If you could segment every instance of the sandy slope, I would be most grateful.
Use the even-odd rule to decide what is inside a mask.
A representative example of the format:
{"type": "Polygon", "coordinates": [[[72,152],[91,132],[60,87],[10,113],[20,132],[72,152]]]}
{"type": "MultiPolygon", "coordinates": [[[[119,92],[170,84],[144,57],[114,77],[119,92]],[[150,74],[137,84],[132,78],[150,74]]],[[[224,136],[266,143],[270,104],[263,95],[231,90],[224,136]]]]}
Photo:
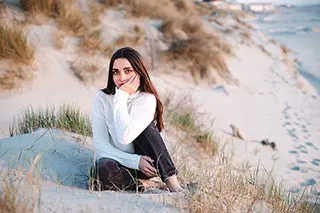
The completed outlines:
{"type": "MultiPolygon", "coordinates": [[[[28,170],[32,159],[37,155],[41,156],[37,163],[35,178],[41,177],[40,184],[35,184],[36,188],[32,188],[36,194],[37,207],[35,212],[134,212],[178,212],[177,209],[164,204],[171,202],[177,194],[171,194],[164,192],[160,197],[149,199],[149,194],[124,193],[106,191],[102,192],[88,191],[87,180],[86,176],[94,160],[94,152],[91,146],[77,141],[71,134],[53,130],[40,129],[34,133],[26,134],[0,140],[0,154],[1,158],[0,165],[1,172],[0,179],[0,184],[7,174],[4,168],[9,166],[11,168],[23,168],[28,170]],[[37,187],[42,188],[39,192],[37,187]]],[[[19,188],[25,190],[24,183],[25,177],[23,176],[13,183],[22,183],[19,188]]],[[[31,200],[32,190],[29,190],[25,198],[31,200]]],[[[10,178],[17,179],[14,175],[10,178]]]]}
{"type": "Polygon", "coordinates": [[[37,75],[35,79],[27,84],[23,88],[16,91],[8,92],[0,94],[1,103],[0,124],[0,136],[8,136],[8,124],[12,122],[13,116],[19,113],[22,108],[30,106],[36,107],[53,106],[58,106],[64,104],[74,104],[81,107],[84,112],[90,113],[91,107],[91,100],[96,91],[87,88],[76,78],[70,68],[70,61],[74,56],[69,53],[57,51],[51,44],[52,35],[55,29],[55,28],[45,25],[41,26],[30,26],[30,37],[38,41],[38,48],[36,49],[37,75]]]}
{"type": "Polygon", "coordinates": [[[242,163],[256,164],[260,161],[278,180],[282,180],[284,185],[295,191],[300,187],[311,185],[316,188],[315,195],[320,191],[320,168],[319,163],[320,145],[318,140],[320,136],[320,98],[304,79],[295,79],[294,74],[287,71],[287,67],[281,60],[281,54],[274,52],[274,58],[268,57],[256,47],[239,46],[236,51],[237,57],[231,58],[228,62],[231,72],[239,81],[239,87],[230,85],[226,86],[214,85],[210,87],[195,86],[184,82],[180,79],[169,76],[162,76],[154,79],[163,91],[175,91],[193,95],[200,108],[216,119],[214,129],[221,144],[229,141],[229,147],[235,155],[236,168],[240,168],[242,163]],[[235,124],[245,135],[245,141],[230,138],[231,131],[230,124],[235,124]],[[274,152],[270,147],[261,146],[260,141],[266,138],[275,142],[277,146],[274,152]],[[302,81],[305,85],[303,90],[298,87],[302,81]]]}
{"type": "MultiPolygon", "coordinates": [[[[171,90],[178,94],[187,93],[194,97],[200,111],[205,111],[215,118],[215,124],[213,129],[221,145],[225,142],[229,142],[229,148],[233,150],[236,162],[235,167],[239,169],[244,160],[254,165],[259,161],[280,180],[287,186],[294,190],[301,186],[311,185],[317,188],[315,193],[319,193],[320,170],[319,145],[320,131],[320,97],[311,89],[302,90],[297,87],[300,83],[296,79],[293,73],[288,72],[278,48],[270,45],[269,49],[273,54],[274,58],[266,56],[259,48],[250,46],[237,45],[235,51],[236,57],[228,59],[228,65],[232,74],[239,80],[239,86],[231,85],[218,85],[196,84],[184,80],[191,77],[187,74],[177,74],[173,71],[168,74],[163,73],[164,66],[158,65],[158,72],[151,73],[152,80],[160,92],[171,90]],[[239,127],[246,137],[246,141],[234,140],[230,137],[231,130],[229,124],[234,124],[239,127]],[[277,150],[262,146],[260,140],[267,138],[277,143],[277,150]]],[[[58,105],[73,103],[81,107],[82,111],[90,112],[92,98],[96,90],[101,88],[105,80],[101,78],[98,86],[86,87],[74,76],[70,69],[70,61],[76,57],[73,53],[72,47],[59,51],[53,48],[51,42],[54,27],[43,25],[41,26],[32,26],[31,37],[39,40],[36,55],[38,67],[37,76],[34,81],[17,91],[1,94],[0,129],[0,136],[7,137],[8,133],[7,129],[14,115],[18,113],[21,108],[31,105],[35,107],[50,105],[58,105]]],[[[68,194],[71,190],[63,187],[57,190],[51,195],[59,198],[63,195],[64,200],[75,199],[85,202],[79,198],[85,193],[81,190],[68,194]],[[75,192],[78,197],[71,197],[75,192]]],[[[109,193],[105,193],[106,199],[117,205],[111,206],[111,210],[116,211],[122,203],[122,199],[128,199],[132,202],[138,202],[136,198],[128,198],[126,194],[120,200],[109,193]]],[[[125,29],[115,28],[111,21],[115,14],[111,13],[102,23],[109,23],[108,28],[118,33],[125,29]]],[[[44,196],[50,196],[53,188],[44,189],[44,196]]],[[[123,211],[133,211],[130,206],[121,206],[123,211]]],[[[146,205],[151,206],[151,201],[145,201],[146,205]]],[[[88,195],[88,201],[96,195],[88,195]]],[[[70,210],[71,213],[77,207],[73,206],[70,210]]],[[[142,53],[147,53],[146,49],[141,49],[142,53]]],[[[129,26],[133,27],[135,23],[130,22],[129,26]]],[[[16,138],[6,139],[11,142],[16,138]]],[[[53,202],[60,202],[53,198],[53,202]]],[[[33,137],[31,133],[28,137],[33,137]]]]}

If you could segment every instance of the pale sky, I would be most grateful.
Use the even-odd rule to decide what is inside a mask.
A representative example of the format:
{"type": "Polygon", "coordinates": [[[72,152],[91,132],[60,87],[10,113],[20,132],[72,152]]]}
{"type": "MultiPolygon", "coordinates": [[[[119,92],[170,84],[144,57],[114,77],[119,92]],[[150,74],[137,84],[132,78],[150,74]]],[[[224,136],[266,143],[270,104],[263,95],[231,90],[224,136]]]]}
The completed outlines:
{"type": "Polygon", "coordinates": [[[284,3],[296,5],[307,4],[320,4],[320,0],[236,0],[237,2],[246,3],[254,2],[255,3],[259,3],[263,2],[267,3],[282,4],[284,3]]]}

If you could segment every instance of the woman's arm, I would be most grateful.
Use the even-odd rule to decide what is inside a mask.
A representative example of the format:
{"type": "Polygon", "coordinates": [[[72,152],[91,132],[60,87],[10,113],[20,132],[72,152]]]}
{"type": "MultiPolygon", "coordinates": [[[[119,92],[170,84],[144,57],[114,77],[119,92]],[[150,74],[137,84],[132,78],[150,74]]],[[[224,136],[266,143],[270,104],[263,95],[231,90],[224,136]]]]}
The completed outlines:
{"type": "Polygon", "coordinates": [[[139,170],[140,155],[132,154],[124,152],[116,148],[110,144],[110,139],[109,130],[107,125],[105,119],[102,101],[100,99],[97,94],[94,98],[93,102],[92,113],[92,127],[94,143],[96,150],[97,155],[101,157],[105,157],[113,159],[119,162],[120,164],[130,168],[139,170]]]}
{"type": "Polygon", "coordinates": [[[118,142],[125,144],[129,144],[144,131],[149,124],[153,121],[156,108],[156,99],[154,95],[145,93],[136,100],[135,100],[134,104],[131,109],[130,113],[128,112],[127,101],[129,94],[122,90],[118,89],[114,97],[114,120],[117,137],[118,142]]]}

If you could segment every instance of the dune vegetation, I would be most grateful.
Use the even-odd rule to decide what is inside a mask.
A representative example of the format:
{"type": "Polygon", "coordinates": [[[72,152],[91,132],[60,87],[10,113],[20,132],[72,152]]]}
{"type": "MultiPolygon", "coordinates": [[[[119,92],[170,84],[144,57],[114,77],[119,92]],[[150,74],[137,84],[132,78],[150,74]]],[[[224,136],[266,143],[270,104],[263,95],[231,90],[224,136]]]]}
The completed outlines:
{"type": "MultiPolygon", "coordinates": [[[[41,0],[20,0],[21,6],[32,14],[37,13],[43,13],[55,20],[59,28],[67,33],[80,38],[79,48],[81,52],[84,51],[90,54],[110,53],[110,46],[126,46],[147,45],[143,31],[137,27],[136,35],[132,36],[125,32],[116,39],[113,44],[105,44],[101,37],[101,22],[100,17],[112,8],[116,9],[120,5],[124,5],[125,14],[127,19],[138,19],[144,17],[157,20],[161,20],[161,25],[158,30],[163,33],[164,39],[169,48],[165,51],[153,50],[158,52],[158,54],[165,55],[165,61],[171,63],[180,64],[184,64],[183,70],[189,70],[192,75],[195,79],[207,79],[211,72],[217,72],[218,75],[230,82],[232,81],[231,75],[224,60],[225,56],[232,55],[232,48],[219,34],[219,32],[207,31],[200,13],[203,8],[188,1],[180,0],[163,0],[159,1],[137,0],[128,1],[126,0],[116,0],[90,1],[88,12],[82,8],[73,0],[61,1],[57,0],[48,2],[41,0]],[[186,14],[189,14],[186,20],[186,14]]],[[[62,47],[61,42],[56,42],[58,49],[62,47]]],[[[212,12],[216,8],[206,8],[212,12]]]]}
{"type": "Polygon", "coordinates": [[[88,116],[82,113],[80,109],[74,106],[70,105],[64,105],[57,109],[53,107],[41,108],[36,110],[31,107],[27,108],[20,114],[15,117],[12,124],[9,128],[11,137],[12,136],[20,134],[30,133],[34,131],[38,128],[54,128],[64,130],[70,132],[79,134],[85,136],[92,136],[91,123],[88,116]]]}
{"type": "Polygon", "coordinates": [[[15,87],[19,83],[28,80],[33,74],[32,70],[26,67],[31,67],[35,59],[34,52],[35,54],[35,47],[28,42],[26,34],[20,26],[13,27],[4,22],[5,21],[0,20],[0,60],[5,63],[3,64],[0,63],[0,69],[5,70],[0,75],[0,88],[5,89],[11,89],[15,87]],[[10,66],[11,63],[14,66],[10,66]]]}
{"type": "MultiPolygon", "coordinates": [[[[126,32],[119,32],[116,39],[107,44],[103,38],[103,28],[102,17],[106,15],[109,10],[120,10],[125,18],[138,22],[146,18],[160,21],[156,28],[161,36],[158,40],[166,44],[167,49],[161,51],[154,47],[150,52],[150,56],[158,55],[162,63],[179,65],[179,70],[189,72],[194,79],[208,80],[213,72],[230,83],[234,82],[225,61],[226,57],[232,57],[233,53],[232,47],[223,36],[239,30],[243,40],[251,43],[249,31],[251,27],[239,18],[246,14],[234,12],[233,16],[238,26],[223,31],[215,27],[208,31],[207,24],[201,17],[205,14],[218,13],[218,17],[212,17],[208,22],[221,26],[225,25],[220,19],[230,12],[199,3],[195,4],[185,0],[112,0],[90,1],[86,9],[75,0],[19,0],[20,4],[27,16],[34,16],[41,13],[47,17],[50,22],[57,30],[53,38],[53,47],[58,51],[62,51],[65,47],[65,38],[70,37],[76,39],[76,54],[86,56],[88,60],[73,60],[70,64],[70,70],[74,72],[75,76],[83,82],[101,73],[101,66],[93,62],[91,56],[109,57],[117,46],[148,46],[147,35],[141,25],[135,25],[130,33],[126,32]]],[[[185,97],[173,102],[172,94],[166,94],[163,99],[165,110],[165,123],[180,134],[174,135],[180,142],[170,151],[179,171],[178,177],[186,191],[183,197],[176,200],[175,205],[184,211],[201,213],[210,212],[253,212],[257,207],[269,212],[316,212],[320,210],[309,198],[309,194],[307,190],[297,195],[289,193],[281,184],[276,182],[262,164],[256,166],[246,165],[237,169],[233,167],[233,155],[224,148],[225,141],[218,140],[213,132],[208,129],[208,120],[214,126],[214,122],[196,111],[198,106],[194,105],[192,100],[185,97]],[[207,160],[192,166],[188,163],[189,154],[180,150],[186,150],[190,144],[198,148],[198,158],[207,160]]],[[[37,128],[48,128],[57,129],[85,136],[92,137],[91,121],[88,115],[75,106],[66,105],[58,108],[50,107],[35,109],[31,107],[26,109],[22,113],[15,116],[9,128],[11,136],[35,132],[37,128]]],[[[31,66],[36,59],[35,54],[36,48],[28,42],[26,34],[27,30],[0,21],[0,61],[17,64],[17,68],[6,69],[0,76],[0,88],[11,89],[17,86],[17,82],[21,82],[30,78],[30,71],[24,67],[31,66]]],[[[25,185],[14,184],[8,177],[12,175],[22,176],[22,173],[14,174],[8,173],[7,177],[1,182],[0,195],[0,212],[23,212],[30,213],[35,212],[37,201],[34,185],[38,185],[39,174],[35,174],[38,178],[32,178],[33,166],[27,174],[25,185]],[[25,202],[24,198],[31,195],[31,202],[25,202]]],[[[38,157],[30,161],[32,165],[36,164],[38,157]]],[[[152,57],[151,64],[156,60],[152,57]]]]}
{"type": "MultiPolygon", "coordinates": [[[[305,190],[298,194],[292,194],[286,191],[281,184],[276,182],[261,162],[258,166],[245,165],[241,168],[237,169],[233,167],[233,154],[226,149],[225,142],[221,141],[214,137],[214,133],[205,129],[205,115],[197,113],[197,106],[185,96],[175,100],[176,95],[167,93],[163,97],[163,102],[166,109],[165,118],[165,122],[168,126],[167,128],[173,128],[181,134],[176,135],[178,143],[170,150],[172,157],[178,168],[179,172],[178,177],[183,187],[187,189],[185,196],[176,198],[175,204],[177,208],[181,208],[188,212],[210,212],[214,211],[221,212],[250,212],[254,209],[262,208],[266,211],[290,213],[293,212],[316,212],[318,207],[309,200],[309,192],[305,190]],[[200,165],[191,166],[189,161],[190,155],[182,151],[191,143],[193,147],[198,144],[201,148],[198,152],[192,155],[201,155],[205,163],[196,163],[200,165]],[[186,106],[182,108],[176,106],[186,106]]],[[[67,105],[56,109],[49,107],[42,109],[37,109],[29,108],[15,118],[10,127],[11,136],[19,134],[29,133],[34,131],[38,128],[55,128],[85,136],[92,137],[91,123],[87,116],[76,107],[67,105]]],[[[18,198],[5,197],[3,201],[5,204],[3,208],[9,205],[7,199],[14,200],[11,202],[18,202],[18,198]]],[[[4,183],[3,193],[9,183],[4,183]]],[[[16,192],[15,196],[19,196],[16,192]]]]}

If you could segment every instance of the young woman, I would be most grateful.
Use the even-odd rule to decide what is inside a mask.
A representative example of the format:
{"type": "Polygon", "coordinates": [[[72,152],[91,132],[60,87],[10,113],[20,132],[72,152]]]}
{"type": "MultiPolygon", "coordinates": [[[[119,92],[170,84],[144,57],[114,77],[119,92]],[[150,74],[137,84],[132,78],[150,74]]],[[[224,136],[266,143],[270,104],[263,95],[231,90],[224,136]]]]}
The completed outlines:
{"type": "Polygon", "coordinates": [[[93,101],[92,118],[93,137],[96,150],[97,160],[92,174],[101,186],[101,190],[143,190],[144,188],[138,179],[149,179],[159,174],[162,180],[172,192],[182,190],[176,177],[177,171],[169,155],[160,133],[164,127],[162,114],[163,112],[163,106],[156,91],[151,82],[150,78],[140,55],[137,51],[129,47],[125,47],[118,50],[114,53],[110,61],[107,87],[96,94],[93,101]]]}

